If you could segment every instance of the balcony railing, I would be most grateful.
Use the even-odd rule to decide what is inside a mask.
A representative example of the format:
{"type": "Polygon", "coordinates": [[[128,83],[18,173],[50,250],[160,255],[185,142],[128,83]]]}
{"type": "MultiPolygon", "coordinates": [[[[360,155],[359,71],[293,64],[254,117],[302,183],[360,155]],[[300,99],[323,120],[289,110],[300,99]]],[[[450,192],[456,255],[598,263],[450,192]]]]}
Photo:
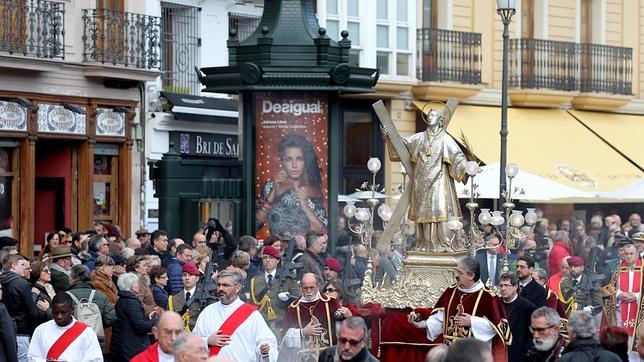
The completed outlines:
{"type": "Polygon", "coordinates": [[[425,81],[448,81],[466,84],[477,84],[481,82],[481,34],[430,28],[425,28],[417,30],[418,52],[419,56],[418,63],[418,79],[425,81]]]}
{"type": "Polygon", "coordinates": [[[83,61],[106,63],[146,69],[160,69],[160,18],[141,14],[114,11],[106,9],[83,9],[83,21],[84,25],[83,42],[83,61]]]}
{"type": "Polygon", "coordinates": [[[526,38],[510,39],[510,86],[515,88],[532,89],[548,89],[564,91],[599,92],[618,94],[631,94],[632,60],[632,49],[619,47],[590,44],[584,44],[526,38]]]}
{"type": "Polygon", "coordinates": [[[65,55],[64,50],[65,46],[64,31],[65,5],[54,1],[36,0],[0,0],[0,52],[7,52],[11,54],[19,54],[41,58],[59,58],[64,59],[65,55]]]}
{"type": "Polygon", "coordinates": [[[593,44],[581,44],[581,69],[580,92],[601,92],[626,95],[632,94],[632,48],[628,48],[593,44]]]}

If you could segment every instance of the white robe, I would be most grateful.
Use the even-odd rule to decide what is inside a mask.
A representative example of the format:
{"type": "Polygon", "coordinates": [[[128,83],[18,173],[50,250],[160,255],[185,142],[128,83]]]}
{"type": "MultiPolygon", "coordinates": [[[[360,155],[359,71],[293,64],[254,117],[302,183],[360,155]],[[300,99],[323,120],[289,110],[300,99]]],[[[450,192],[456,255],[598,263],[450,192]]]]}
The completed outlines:
{"type": "MultiPolygon", "coordinates": [[[[226,356],[231,358],[237,362],[248,362],[265,361],[276,362],[278,354],[276,337],[270,329],[261,315],[258,311],[254,311],[235,331],[230,338],[230,344],[222,348],[217,356],[226,356]],[[269,355],[266,359],[262,359],[260,351],[260,345],[266,343],[270,346],[269,355]]],[[[209,305],[200,313],[193,331],[193,333],[203,337],[207,341],[208,337],[216,333],[231,314],[244,303],[239,298],[227,306],[219,302],[209,305]]]]}
{"type": "MultiPolygon", "coordinates": [[[[101,348],[99,344],[97,336],[91,327],[87,327],[67,348],[59,357],[58,361],[79,362],[88,362],[103,361],[103,357],[101,348]]],[[[65,327],[59,327],[53,319],[38,326],[35,330],[29,346],[28,355],[29,361],[36,362],[45,361],[48,352],[51,347],[65,331],[71,327],[76,320],[72,316],[72,323],[65,327]]]]}

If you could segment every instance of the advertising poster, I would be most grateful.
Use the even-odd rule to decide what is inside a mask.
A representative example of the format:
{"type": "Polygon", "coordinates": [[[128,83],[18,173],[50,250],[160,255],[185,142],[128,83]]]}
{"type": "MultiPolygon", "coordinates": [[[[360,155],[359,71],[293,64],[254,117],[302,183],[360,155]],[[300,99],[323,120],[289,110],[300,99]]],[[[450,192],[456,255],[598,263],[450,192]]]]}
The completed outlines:
{"type": "Polygon", "coordinates": [[[255,99],[256,113],[256,163],[255,167],[256,183],[256,237],[263,240],[270,235],[277,235],[281,237],[291,237],[297,234],[305,234],[310,231],[327,232],[328,190],[328,135],[327,128],[328,106],[326,93],[258,92],[255,99]]]}

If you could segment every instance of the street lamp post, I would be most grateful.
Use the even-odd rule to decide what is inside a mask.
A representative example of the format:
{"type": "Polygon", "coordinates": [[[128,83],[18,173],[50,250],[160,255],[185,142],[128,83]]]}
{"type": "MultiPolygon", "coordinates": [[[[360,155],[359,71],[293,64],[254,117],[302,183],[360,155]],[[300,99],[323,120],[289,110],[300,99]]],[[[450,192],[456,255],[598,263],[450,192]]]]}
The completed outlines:
{"type": "Polygon", "coordinates": [[[507,118],[508,78],[509,29],[508,28],[512,17],[516,11],[516,0],[497,0],[497,12],[501,17],[504,26],[503,35],[503,50],[502,73],[502,93],[501,132],[500,130],[501,142],[500,169],[500,182],[499,197],[502,204],[506,201],[502,194],[505,189],[506,181],[505,171],[507,160],[507,137],[508,133],[507,126],[507,118]]]}

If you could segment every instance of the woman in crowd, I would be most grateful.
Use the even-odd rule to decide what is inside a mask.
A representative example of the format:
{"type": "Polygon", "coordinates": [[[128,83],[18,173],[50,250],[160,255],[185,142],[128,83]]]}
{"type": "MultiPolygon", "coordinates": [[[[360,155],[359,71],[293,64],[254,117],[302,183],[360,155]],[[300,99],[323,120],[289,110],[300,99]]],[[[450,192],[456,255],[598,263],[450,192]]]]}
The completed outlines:
{"type": "Polygon", "coordinates": [[[32,294],[38,310],[47,313],[43,322],[52,318],[51,309],[51,301],[54,295],[56,294],[53,288],[54,287],[50,284],[51,278],[50,270],[46,262],[40,261],[35,261],[31,263],[30,283],[32,287],[32,294]]]}
{"type": "Polygon", "coordinates": [[[94,269],[91,274],[91,282],[95,289],[104,293],[110,301],[112,305],[115,305],[117,298],[118,291],[112,279],[114,273],[115,263],[113,259],[109,256],[102,256],[97,257],[94,269]]]}
{"type": "Polygon", "coordinates": [[[327,221],[326,211],[324,207],[324,196],[321,189],[321,174],[318,159],[313,146],[306,138],[300,135],[291,134],[284,137],[279,145],[280,168],[273,180],[269,180],[264,183],[260,196],[260,202],[257,206],[256,215],[256,227],[258,231],[267,221],[270,234],[275,235],[283,235],[287,233],[306,233],[310,231],[325,232],[327,221]]]}
{"type": "Polygon", "coordinates": [[[270,235],[264,240],[263,245],[264,247],[268,246],[272,246],[276,248],[281,252],[283,251],[282,245],[282,241],[280,237],[276,235],[270,235]]]}
{"type": "Polygon", "coordinates": [[[111,348],[112,354],[112,361],[117,362],[130,360],[136,355],[146,349],[149,344],[149,339],[147,335],[156,323],[157,319],[157,312],[146,313],[143,305],[138,296],[140,293],[140,279],[138,275],[134,273],[126,273],[119,276],[118,280],[119,298],[116,304],[116,320],[113,325],[113,331],[111,348]]]}
{"type": "Polygon", "coordinates": [[[39,252],[39,260],[43,260],[48,257],[49,254],[53,248],[60,245],[60,237],[57,231],[52,231],[47,234],[45,247],[39,252]]]}
{"type": "Polygon", "coordinates": [[[139,279],[139,287],[137,293],[142,303],[146,313],[150,313],[156,309],[156,306],[152,292],[149,286],[149,281],[148,274],[149,270],[146,256],[139,256],[135,255],[127,259],[126,272],[131,273],[135,273],[139,279]]]}
{"type": "Polygon", "coordinates": [[[167,311],[168,299],[168,293],[165,289],[168,283],[168,277],[167,270],[160,266],[156,266],[151,268],[149,273],[150,283],[150,288],[152,292],[156,305],[161,308],[167,311]]]}
{"type": "Polygon", "coordinates": [[[193,256],[193,260],[195,264],[202,274],[203,274],[210,259],[210,253],[211,249],[206,245],[199,245],[194,249],[193,256]]]}
{"type": "Polygon", "coordinates": [[[320,291],[323,293],[330,297],[331,297],[337,300],[341,304],[345,303],[344,302],[343,297],[344,292],[341,283],[337,280],[331,280],[333,281],[328,281],[324,286],[324,288],[320,291]]]}

